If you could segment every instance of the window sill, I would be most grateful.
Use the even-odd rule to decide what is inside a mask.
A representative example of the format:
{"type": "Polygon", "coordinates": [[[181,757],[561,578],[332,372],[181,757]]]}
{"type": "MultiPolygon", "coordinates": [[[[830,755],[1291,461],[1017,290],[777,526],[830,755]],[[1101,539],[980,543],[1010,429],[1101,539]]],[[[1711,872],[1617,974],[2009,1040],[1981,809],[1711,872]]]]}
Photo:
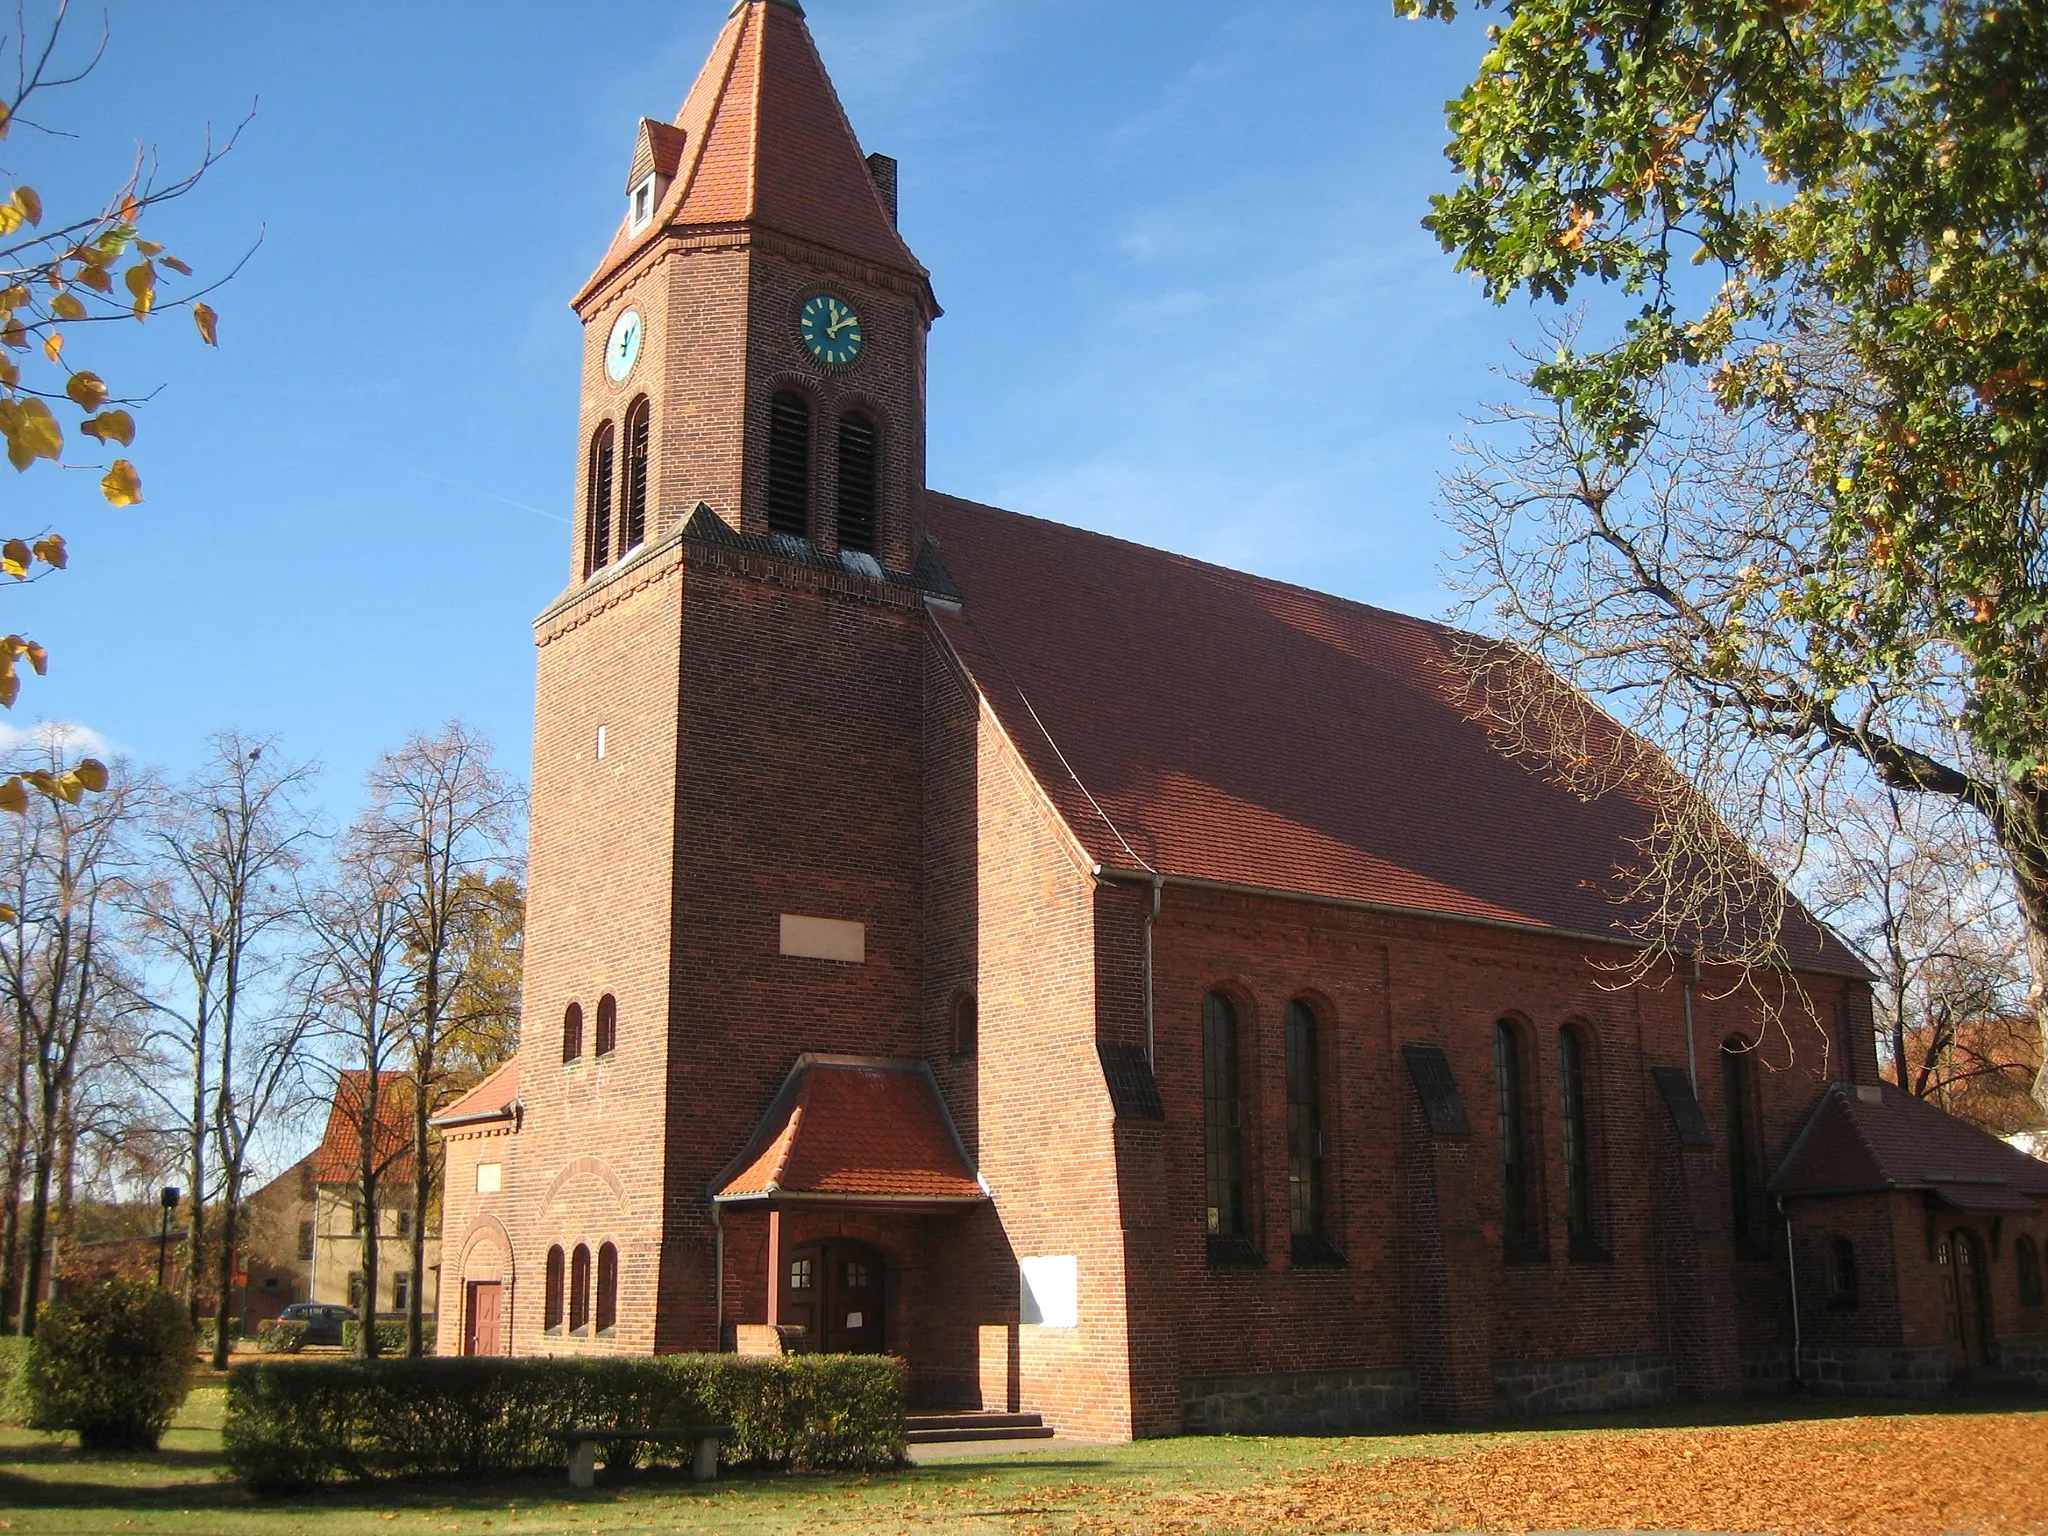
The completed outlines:
{"type": "Polygon", "coordinates": [[[1206,1258],[1209,1265],[1216,1268],[1237,1268],[1264,1267],[1264,1256],[1247,1237],[1209,1234],[1206,1238],[1206,1258]]]}
{"type": "Polygon", "coordinates": [[[1571,1241],[1568,1258],[1572,1264],[1611,1265],[1614,1261],[1614,1254],[1606,1246],[1590,1238],[1576,1238],[1571,1241]]]}
{"type": "Polygon", "coordinates": [[[1547,1246],[1538,1242],[1518,1241],[1504,1246],[1504,1260],[1508,1265],[1520,1267],[1544,1265],[1549,1264],[1550,1256],[1547,1246]]]}
{"type": "Polygon", "coordinates": [[[1347,1265],[1346,1257],[1323,1235],[1294,1235],[1290,1245],[1290,1261],[1294,1268],[1341,1268],[1347,1265]]]}

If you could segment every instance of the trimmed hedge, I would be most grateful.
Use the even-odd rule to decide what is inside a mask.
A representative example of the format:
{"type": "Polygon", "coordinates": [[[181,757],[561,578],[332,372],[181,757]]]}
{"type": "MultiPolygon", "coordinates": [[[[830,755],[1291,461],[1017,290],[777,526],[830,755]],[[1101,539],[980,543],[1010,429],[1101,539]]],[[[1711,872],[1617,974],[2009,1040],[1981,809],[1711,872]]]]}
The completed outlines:
{"type": "Polygon", "coordinates": [[[257,1346],[259,1351],[266,1354],[297,1354],[303,1345],[309,1325],[306,1321],[275,1318],[260,1323],[257,1334],[257,1346]]]}
{"type": "MultiPolygon", "coordinates": [[[[378,1321],[375,1326],[380,1354],[384,1356],[404,1355],[407,1348],[407,1324],[402,1321],[378,1321]]],[[[350,1320],[342,1324],[342,1346],[351,1351],[355,1350],[361,1326],[360,1321],[350,1320]]],[[[427,1336],[431,1348],[431,1330],[427,1336]]]]}
{"type": "MultiPolygon", "coordinates": [[[[734,1427],[721,1458],[730,1464],[808,1470],[872,1470],[904,1462],[904,1377],[900,1362],[886,1357],[669,1355],[653,1357],[254,1362],[237,1366],[230,1375],[224,1440],[230,1469],[256,1492],[276,1494],[341,1479],[491,1475],[560,1469],[567,1457],[551,1433],[572,1427],[657,1429],[716,1423],[734,1427]]],[[[631,1465],[637,1446],[617,1446],[607,1465],[631,1465]]],[[[656,1459],[687,1456],[687,1447],[649,1447],[656,1459]]]]}
{"type": "Polygon", "coordinates": [[[172,1293],[142,1282],[110,1278],[50,1303],[41,1313],[29,1354],[27,1378],[32,1428],[76,1431],[87,1450],[152,1450],[187,1395],[194,1369],[194,1335],[182,1307],[172,1293]]]}
{"type": "Polygon", "coordinates": [[[0,1336],[0,1427],[18,1427],[26,1424],[31,1414],[27,1392],[26,1374],[30,1345],[30,1339],[16,1336],[0,1336]]]}

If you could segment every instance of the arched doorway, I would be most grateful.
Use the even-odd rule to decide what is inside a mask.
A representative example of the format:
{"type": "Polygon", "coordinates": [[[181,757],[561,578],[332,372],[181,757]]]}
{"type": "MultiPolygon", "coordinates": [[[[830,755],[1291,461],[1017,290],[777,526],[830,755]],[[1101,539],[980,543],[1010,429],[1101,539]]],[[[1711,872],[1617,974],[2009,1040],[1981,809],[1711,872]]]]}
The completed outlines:
{"type": "Polygon", "coordinates": [[[810,1350],[828,1353],[871,1354],[883,1352],[886,1346],[884,1321],[885,1273],[881,1255],[866,1244],[841,1239],[806,1245],[791,1251],[783,1266],[779,1315],[783,1323],[804,1326],[810,1350]]]}
{"type": "Polygon", "coordinates": [[[1946,1245],[1949,1271],[1947,1287],[1953,1311],[1953,1329],[1962,1351],[1965,1370],[1989,1366],[1994,1340],[1988,1279],[1982,1242],[1972,1230],[1959,1228],[1953,1230],[1946,1245]]]}

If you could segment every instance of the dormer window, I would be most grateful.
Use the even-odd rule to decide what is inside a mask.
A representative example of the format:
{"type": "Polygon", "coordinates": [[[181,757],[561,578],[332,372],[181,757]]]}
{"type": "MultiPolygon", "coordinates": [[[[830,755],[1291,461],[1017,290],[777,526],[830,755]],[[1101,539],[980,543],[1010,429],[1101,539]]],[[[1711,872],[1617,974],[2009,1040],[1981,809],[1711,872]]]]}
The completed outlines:
{"type": "Polygon", "coordinates": [[[653,218],[657,195],[656,176],[651,173],[634,187],[630,195],[630,231],[636,234],[646,228],[653,218]]]}

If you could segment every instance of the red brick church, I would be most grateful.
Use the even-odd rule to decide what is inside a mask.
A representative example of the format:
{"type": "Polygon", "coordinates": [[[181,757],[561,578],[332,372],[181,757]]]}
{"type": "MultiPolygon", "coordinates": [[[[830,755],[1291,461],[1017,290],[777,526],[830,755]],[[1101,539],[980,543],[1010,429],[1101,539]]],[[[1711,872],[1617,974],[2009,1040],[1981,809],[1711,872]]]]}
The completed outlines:
{"type": "Polygon", "coordinates": [[[1879,1082],[1866,979],[1854,957],[1818,929],[1788,938],[1827,1042],[1766,1062],[1750,1012],[1681,977],[1614,990],[1618,911],[1605,892],[1648,820],[1626,796],[1583,801],[1499,753],[1459,704],[1443,627],[926,490],[926,332],[940,314],[931,279],[897,230],[895,163],[861,151],[794,0],[740,0],[676,120],[640,122],[616,238],[573,306],[585,325],[579,523],[565,589],[540,616],[523,1051],[448,1112],[441,1350],[523,1354],[806,1348],[899,1354],[921,1404],[1033,1410],[1077,1436],[1329,1428],[1709,1396],[1799,1379],[1853,1390],[1935,1390],[1973,1370],[2048,1377],[2041,1252],[2048,1169],[1879,1082]]]}

